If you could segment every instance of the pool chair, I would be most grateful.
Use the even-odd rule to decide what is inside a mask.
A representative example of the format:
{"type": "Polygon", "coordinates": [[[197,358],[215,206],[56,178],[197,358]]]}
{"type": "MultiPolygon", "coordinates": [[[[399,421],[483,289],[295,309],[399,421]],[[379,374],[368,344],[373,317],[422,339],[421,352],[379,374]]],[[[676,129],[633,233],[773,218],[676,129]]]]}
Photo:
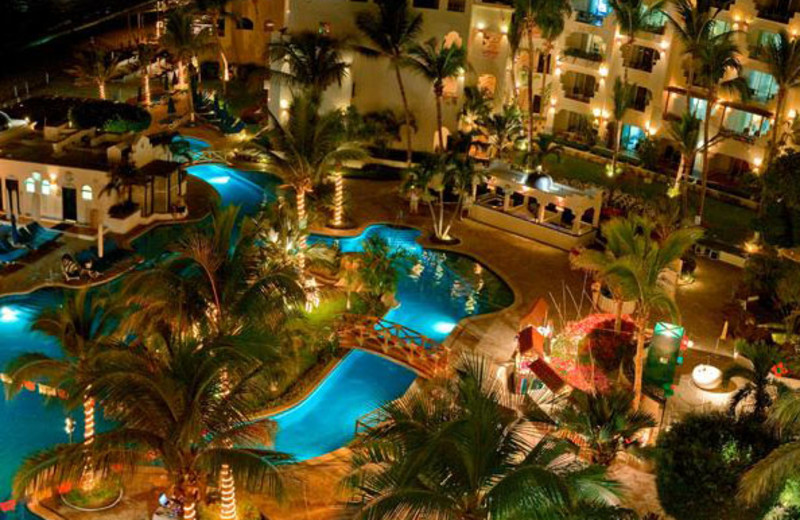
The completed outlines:
{"type": "Polygon", "coordinates": [[[67,253],[62,255],[61,262],[62,271],[65,281],[69,282],[71,281],[80,280],[81,272],[82,270],[80,266],[70,254],[67,253]]]}

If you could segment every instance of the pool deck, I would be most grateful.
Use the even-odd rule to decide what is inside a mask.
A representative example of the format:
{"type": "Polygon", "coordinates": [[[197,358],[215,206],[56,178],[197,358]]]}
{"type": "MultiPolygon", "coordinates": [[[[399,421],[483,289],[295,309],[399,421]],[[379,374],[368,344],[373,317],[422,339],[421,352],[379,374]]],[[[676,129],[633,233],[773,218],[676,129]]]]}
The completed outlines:
{"type": "MultiPolygon", "coordinates": [[[[442,247],[422,238],[423,246],[455,251],[474,257],[501,276],[514,289],[515,301],[511,307],[500,311],[463,320],[447,340],[449,346],[483,353],[500,362],[507,360],[513,351],[519,320],[539,297],[547,297],[554,313],[575,316],[576,309],[569,294],[579,303],[586,286],[585,275],[570,268],[567,253],[469,220],[455,222],[452,234],[462,241],[456,246],[442,247]]],[[[715,353],[716,339],[724,323],[723,311],[741,274],[739,269],[716,262],[700,259],[698,263],[697,283],[678,289],[677,299],[683,314],[683,323],[699,348],[688,353],[680,372],[685,374],[695,365],[713,356],[723,366],[729,358],[732,345],[725,341],[715,353]]],[[[289,471],[290,492],[283,504],[263,495],[247,497],[271,519],[333,519],[342,517],[344,496],[338,484],[349,468],[349,450],[341,449],[330,454],[295,465],[289,471]]],[[[407,206],[398,195],[399,183],[389,181],[346,180],[346,189],[357,204],[349,209],[360,228],[346,231],[319,228],[312,231],[345,236],[356,234],[369,224],[380,222],[417,227],[424,231],[423,238],[430,235],[430,220],[427,208],[421,207],[419,215],[409,215],[407,206]]],[[[142,520],[155,508],[155,498],[167,481],[155,470],[146,470],[136,474],[128,486],[129,491],[122,506],[103,514],[109,520],[142,520]]],[[[611,472],[627,489],[622,503],[641,512],[660,512],[655,485],[655,476],[629,465],[616,462],[611,472]]],[[[89,520],[86,514],[57,508],[58,513],[70,520],[89,520]]],[[[588,310],[589,298],[584,293],[582,311],[588,310]]],[[[62,520],[55,516],[47,516],[48,520],[62,520]]]]}

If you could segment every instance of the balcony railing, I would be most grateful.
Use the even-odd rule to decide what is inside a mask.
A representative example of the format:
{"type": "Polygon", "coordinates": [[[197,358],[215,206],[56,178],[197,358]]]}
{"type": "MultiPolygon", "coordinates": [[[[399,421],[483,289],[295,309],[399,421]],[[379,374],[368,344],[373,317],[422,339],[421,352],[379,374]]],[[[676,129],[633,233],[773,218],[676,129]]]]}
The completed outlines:
{"type": "Polygon", "coordinates": [[[447,6],[447,10],[453,12],[465,12],[465,4],[466,4],[465,0],[448,0],[447,6]]]}
{"type": "Polygon", "coordinates": [[[631,61],[625,64],[625,66],[638,70],[650,73],[653,69],[655,60],[648,58],[639,58],[631,61]]]}
{"type": "Polygon", "coordinates": [[[588,51],[578,48],[566,48],[564,51],[564,56],[569,57],[578,58],[594,62],[603,62],[604,56],[602,53],[594,51],[588,51]]]}
{"type": "Polygon", "coordinates": [[[749,129],[737,130],[724,127],[720,129],[720,134],[725,137],[731,138],[738,141],[744,142],[748,144],[754,144],[759,137],[761,136],[759,132],[753,133],[749,129]]]}
{"type": "Polygon", "coordinates": [[[594,92],[588,92],[584,90],[571,90],[567,89],[565,92],[565,96],[566,98],[578,101],[585,103],[589,103],[594,96],[594,92]]]}
{"type": "Polygon", "coordinates": [[[768,103],[775,98],[776,93],[766,93],[760,92],[748,87],[749,95],[748,101],[765,104],[768,103]]]}
{"type": "Polygon", "coordinates": [[[599,27],[603,25],[604,17],[601,15],[585,11],[576,11],[576,21],[582,23],[591,25],[599,27]]]}

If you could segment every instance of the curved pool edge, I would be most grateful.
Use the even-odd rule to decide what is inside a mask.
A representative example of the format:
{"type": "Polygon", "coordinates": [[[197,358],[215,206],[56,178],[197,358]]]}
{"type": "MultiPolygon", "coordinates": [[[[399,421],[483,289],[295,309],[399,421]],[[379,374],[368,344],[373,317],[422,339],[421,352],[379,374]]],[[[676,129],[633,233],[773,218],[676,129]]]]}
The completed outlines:
{"type": "Polygon", "coordinates": [[[466,257],[481,264],[495,274],[505,285],[511,289],[513,300],[508,306],[497,310],[464,317],[459,320],[455,328],[448,335],[442,343],[447,342],[462,325],[462,323],[468,323],[472,320],[483,319],[487,317],[496,317],[517,307],[523,303],[523,298],[520,289],[508,281],[514,277],[509,277],[502,269],[498,269],[478,253],[461,250],[462,244],[448,245],[434,243],[425,237],[425,233],[429,231],[425,228],[411,224],[399,224],[383,220],[367,222],[355,228],[344,230],[338,230],[331,228],[311,228],[308,233],[333,238],[353,238],[362,234],[369,228],[375,226],[384,226],[411,229],[419,231],[420,235],[415,238],[415,242],[425,249],[455,253],[466,257]]]}
{"type": "Polygon", "coordinates": [[[350,353],[350,348],[344,355],[338,358],[333,362],[329,363],[316,379],[304,389],[304,391],[295,398],[283,404],[267,408],[251,417],[250,420],[254,422],[271,418],[298,406],[308,399],[318,388],[321,384],[344,360],[350,353]]]}

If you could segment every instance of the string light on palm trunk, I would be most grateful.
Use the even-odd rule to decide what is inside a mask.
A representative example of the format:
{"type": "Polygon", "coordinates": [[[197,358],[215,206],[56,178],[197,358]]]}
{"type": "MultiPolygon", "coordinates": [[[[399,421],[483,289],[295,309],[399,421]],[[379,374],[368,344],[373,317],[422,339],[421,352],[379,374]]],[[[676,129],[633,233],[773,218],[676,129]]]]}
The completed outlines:
{"type": "Polygon", "coordinates": [[[83,405],[84,409],[84,445],[87,451],[84,469],[80,484],[82,489],[87,490],[94,488],[94,475],[92,459],[89,450],[94,441],[95,431],[95,400],[87,395],[84,399],[83,405]]]}
{"type": "Polygon", "coordinates": [[[195,501],[187,499],[184,503],[183,508],[183,516],[184,520],[193,520],[196,518],[197,514],[196,510],[195,501]]]}
{"type": "MultiPolygon", "coordinates": [[[[235,481],[232,470],[228,464],[222,464],[220,475],[220,487],[221,501],[220,516],[221,520],[236,520],[237,516],[237,511],[235,481]]],[[[223,371],[220,378],[220,397],[224,400],[230,393],[230,383],[227,371],[223,371]]],[[[224,448],[233,449],[233,442],[229,439],[223,441],[224,448]]]]}
{"type": "Polygon", "coordinates": [[[335,189],[334,196],[334,213],[333,224],[336,226],[343,226],[343,205],[344,201],[343,178],[341,171],[337,170],[334,174],[334,185],[335,189]]]}

